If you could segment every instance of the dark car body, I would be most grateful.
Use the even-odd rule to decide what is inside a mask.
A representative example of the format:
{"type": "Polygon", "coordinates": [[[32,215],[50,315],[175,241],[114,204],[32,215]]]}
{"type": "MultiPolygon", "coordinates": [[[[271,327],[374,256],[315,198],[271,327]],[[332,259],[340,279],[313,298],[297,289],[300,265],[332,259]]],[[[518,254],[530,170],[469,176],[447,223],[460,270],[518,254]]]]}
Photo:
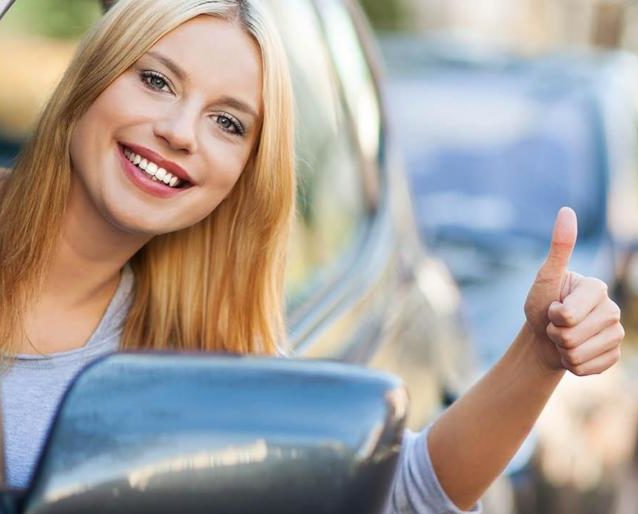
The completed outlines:
{"type": "MultiPolygon", "coordinates": [[[[408,427],[422,429],[477,376],[472,355],[459,315],[459,293],[450,275],[441,262],[425,252],[418,236],[401,163],[387,126],[376,73],[378,62],[366,22],[355,2],[334,0],[269,0],[290,57],[297,104],[298,140],[299,213],[294,227],[288,268],[287,287],[289,340],[284,351],[293,358],[332,360],[371,367],[398,375],[405,383],[411,400],[408,427]]],[[[14,152],[7,144],[3,162],[11,162],[14,152]]]]}

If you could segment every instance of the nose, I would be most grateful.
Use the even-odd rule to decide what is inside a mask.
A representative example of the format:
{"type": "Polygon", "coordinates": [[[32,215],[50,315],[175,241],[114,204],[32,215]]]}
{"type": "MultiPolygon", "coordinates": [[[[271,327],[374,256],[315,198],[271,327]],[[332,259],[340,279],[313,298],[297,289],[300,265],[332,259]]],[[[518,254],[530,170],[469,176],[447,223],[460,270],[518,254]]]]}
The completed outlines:
{"type": "Polygon", "coordinates": [[[175,150],[190,153],[196,152],[197,148],[197,116],[185,107],[181,106],[177,106],[169,112],[166,112],[165,115],[158,119],[154,125],[154,132],[157,137],[165,141],[166,144],[175,150]]]}

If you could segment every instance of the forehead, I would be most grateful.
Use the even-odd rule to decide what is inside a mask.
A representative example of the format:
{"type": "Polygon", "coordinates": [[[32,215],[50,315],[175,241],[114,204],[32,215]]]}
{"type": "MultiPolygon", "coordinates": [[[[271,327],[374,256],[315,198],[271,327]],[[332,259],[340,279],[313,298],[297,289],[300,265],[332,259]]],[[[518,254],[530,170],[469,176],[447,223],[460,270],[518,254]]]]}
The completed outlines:
{"type": "Polygon", "coordinates": [[[257,42],[236,21],[228,21],[222,18],[208,15],[200,15],[184,23],[162,37],[150,50],[153,54],[160,54],[174,62],[184,73],[187,84],[213,97],[227,95],[234,96],[251,105],[261,112],[262,65],[261,52],[257,42]]]}

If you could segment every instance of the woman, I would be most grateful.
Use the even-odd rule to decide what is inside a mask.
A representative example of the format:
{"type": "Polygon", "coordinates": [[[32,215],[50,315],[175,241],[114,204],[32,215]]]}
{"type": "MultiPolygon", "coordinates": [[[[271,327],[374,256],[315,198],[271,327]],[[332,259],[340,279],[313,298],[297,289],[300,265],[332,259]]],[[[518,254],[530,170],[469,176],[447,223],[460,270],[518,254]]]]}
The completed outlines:
{"type": "MultiPolygon", "coordinates": [[[[0,327],[7,366],[2,382],[9,485],[26,486],[53,411],[69,380],[85,362],[118,348],[172,348],[274,354],[284,336],[282,296],[284,256],[295,196],[292,98],[285,56],[274,25],[257,0],[120,0],[85,39],[45,111],[32,141],[3,185],[0,207],[0,288],[6,301],[0,314],[0,327]]],[[[473,506],[514,453],[567,368],[578,374],[599,373],[617,361],[623,333],[617,306],[608,298],[603,283],[566,271],[576,236],[576,219],[571,209],[559,213],[548,260],[540,271],[526,302],[527,320],[507,354],[486,377],[424,433],[407,435],[387,512],[460,512],[473,506]]]]}

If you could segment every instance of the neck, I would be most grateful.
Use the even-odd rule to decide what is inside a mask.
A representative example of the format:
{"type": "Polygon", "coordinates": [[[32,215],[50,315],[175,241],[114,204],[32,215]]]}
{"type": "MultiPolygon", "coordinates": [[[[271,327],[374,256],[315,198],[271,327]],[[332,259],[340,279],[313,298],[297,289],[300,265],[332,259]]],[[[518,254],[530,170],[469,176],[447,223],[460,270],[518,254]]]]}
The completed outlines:
{"type": "Polygon", "coordinates": [[[57,247],[51,261],[46,274],[42,292],[43,296],[54,296],[70,308],[107,291],[112,291],[119,281],[120,271],[136,252],[150,240],[149,236],[127,233],[118,229],[109,223],[92,208],[86,208],[79,202],[71,201],[66,213],[57,247]]]}

